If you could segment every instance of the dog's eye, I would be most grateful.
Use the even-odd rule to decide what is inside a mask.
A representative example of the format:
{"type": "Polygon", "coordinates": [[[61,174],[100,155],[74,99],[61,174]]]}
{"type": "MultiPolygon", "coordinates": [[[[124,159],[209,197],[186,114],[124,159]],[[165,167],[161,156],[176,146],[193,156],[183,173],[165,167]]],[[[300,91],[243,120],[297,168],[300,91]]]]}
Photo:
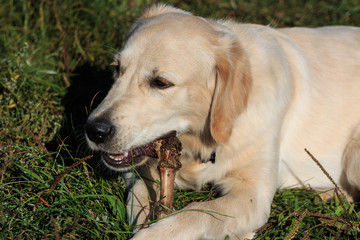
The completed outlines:
{"type": "Polygon", "coordinates": [[[165,79],[161,77],[155,77],[157,78],[153,78],[150,82],[150,85],[152,88],[165,89],[170,87],[174,85],[173,84],[165,79]]]}

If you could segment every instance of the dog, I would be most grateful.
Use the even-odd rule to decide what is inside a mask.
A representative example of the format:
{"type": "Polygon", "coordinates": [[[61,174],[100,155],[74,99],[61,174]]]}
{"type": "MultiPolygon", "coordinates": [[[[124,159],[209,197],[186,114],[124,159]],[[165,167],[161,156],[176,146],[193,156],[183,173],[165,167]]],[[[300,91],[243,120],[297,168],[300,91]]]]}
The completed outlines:
{"type": "Polygon", "coordinates": [[[166,5],[155,5],[146,10],[130,29],[125,47],[114,55],[115,81],[107,96],[88,118],[85,127],[88,144],[91,149],[101,151],[104,164],[113,170],[126,172],[125,176],[135,179],[131,172],[139,173],[144,179],[130,182],[127,210],[131,224],[141,224],[149,219],[151,203],[159,199],[157,160],[151,153],[151,142],[175,132],[183,146],[181,157],[182,167],[176,175],[175,183],[179,188],[200,189],[207,183],[211,183],[219,189],[219,198],[205,202],[194,202],[181,211],[136,232],[132,239],[224,239],[227,235],[231,239],[251,238],[255,230],[262,226],[268,220],[273,196],[278,188],[300,187],[305,186],[320,190],[334,188],[333,184],[303,149],[308,149],[339,186],[352,197],[358,197],[360,188],[360,28],[340,26],[313,28],[291,28],[275,29],[271,27],[253,24],[242,24],[227,20],[217,21],[196,16],[188,12],[166,5]]]}

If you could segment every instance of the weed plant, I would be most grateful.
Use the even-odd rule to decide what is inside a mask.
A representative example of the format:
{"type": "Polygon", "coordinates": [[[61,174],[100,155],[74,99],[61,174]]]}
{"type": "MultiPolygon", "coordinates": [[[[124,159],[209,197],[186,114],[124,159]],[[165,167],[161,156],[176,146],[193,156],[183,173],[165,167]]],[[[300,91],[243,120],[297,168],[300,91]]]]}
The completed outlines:
{"type": "MultiPolygon", "coordinates": [[[[127,223],[125,213],[125,185],[123,179],[99,166],[96,154],[88,151],[84,142],[82,126],[89,112],[104,96],[112,82],[110,65],[114,53],[122,47],[128,28],[144,8],[155,2],[151,0],[104,1],[100,0],[25,1],[0,0],[0,239],[128,239],[131,235],[131,227],[127,223]],[[63,174],[65,170],[75,162],[76,166],[63,174]]],[[[308,189],[282,190],[276,194],[269,222],[259,230],[256,239],[357,239],[359,235],[359,210],[356,205],[336,197],[327,202],[322,201],[318,194],[308,189]]],[[[231,18],[240,21],[270,25],[276,27],[336,25],[360,25],[360,0],[297,1],[267,0],[241,1],[229,0],[187,1],[173,0],[167,2],[204,17],[231,18]]],[[[179,210],[190,202],[213,199],[217,193],[210,188],[200,192],[177,190],[175,204],[179,210]]]]}

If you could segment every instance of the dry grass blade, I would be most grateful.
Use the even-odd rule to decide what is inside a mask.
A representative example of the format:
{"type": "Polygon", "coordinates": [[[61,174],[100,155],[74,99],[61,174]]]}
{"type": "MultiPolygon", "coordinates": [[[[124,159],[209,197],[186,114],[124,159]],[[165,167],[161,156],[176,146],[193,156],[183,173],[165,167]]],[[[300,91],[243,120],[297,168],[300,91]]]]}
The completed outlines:
{"type": "MultiPolygon", "coordinates": [[[[40,136],[34,136],[36,135],[27,128],[27,127],[22,124],[21,125],[31,137],[39,146],[40,150],[48,154],[49,154],[49,151],[48,150],[41,141],[42,140],[38,137],[40,136]]],[[[50,155],[48,156],[51,158],[53,158],[50,155]]],[[[41,133],[40,137],[42,135],[41,133]]]]}
{"type": "Polygon", "coordinates": [[[316,158],[312,155],[310,151],[308,151],[305,147],[305,151],[319,167],[322,171],[328,178],[333,184],[335,187],[335,193],[340,202],[341,205],[347,217],[350,219],[350,216],[347,210],[344,205],[343,200],[343,199],[347,199],[346,198],[344,194],[340,189],[339,187],[330,175],[316,158]],[[339,191],[341,193],[342,197],[339,195],[339,191]]]}
{"type": "Polygon", "coordinates": [[[68,233],[69,233],[77,226],[80,219],[80,216],[78,212],[75,217],[74,222],[64,230],[61,234],[61,236],[63,236],[67,234],[68,233]]]}
{"type": "Polygon", "coordinates": [[[339,189],[338,185],[336,183],[330,175],[321,164],[312,154],[312,153],[305,148],[304,151],[305,149],[305,151],[312,159],[319,167],[322,171],[328,178],[333,184],[337,190],[338,189],[339,189]]]}
{"type": "MultiPolygon", "coordinates": [[[[7,168],[11,163],[11,158],[7,157],[6,157],[0,170],[0,176],[3,176],[7,168]]],[[[7,146],[5,151],[7,154],[8,157],[11,153],[10,154],[12,142],[10,139],[9,144],[9,146],[7,146]]]]}
{"type": "Polygon", "coordinates": [[[90,155],[80,159],[65,170],[56,178],[54,182],[50,187],[48,190],[49,191],[53,190],[56,186],[66,174],[70,172],[72,169],[89,159],[93,157],[93,155],[90,155]]]}
{"type": "Polygon", "coordinates": [[[40,140],[42,139],[45,129],[45,125],[46,127],[45,122],[47,121],[48,115],[46,115],[45,119],[42,123],[41,125],[41,129],[40,130],[37,138],[40,140]]]}
{"type": "Polygon", "coordinates": [[[302,240],[309,240],[310,238],[309,237],[311,234],[312,230],[311,229],[307,231],[303,238],[300,239],[302,240]]]}
{"type": "Polygon", "coordinates": [[[51,221],[54,227],[55,234],[55,238],[56,240],[60,240],[61,238],[58,225],[55,219],[56,218],[51,217],[51,221]]]}
{"type": "Polygon", "coordinates": [[[101,91],[100,91],[96,92],[96,93],[93,97],[90,104],[90,110],[89,108],[90,112],[91,112],[94,101],[97,96],[101,91]]]}
{"type": "Polygon", "coordinates": [[[307,215],[308,214],[308,210],[306,209],[302,214],[301,212],[299,219],[295,219],[295,223],[290,231],[285,237],[284,239],[286,240],[290,240],[294,238],[296,235],[300,227],[301,222],[302,222],[307,215]]]}

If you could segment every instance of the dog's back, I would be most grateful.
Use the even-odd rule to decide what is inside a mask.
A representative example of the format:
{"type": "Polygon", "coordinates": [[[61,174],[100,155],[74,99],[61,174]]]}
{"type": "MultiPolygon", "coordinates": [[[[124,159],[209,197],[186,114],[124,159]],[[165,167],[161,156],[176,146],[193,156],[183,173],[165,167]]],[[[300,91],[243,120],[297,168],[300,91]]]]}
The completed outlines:
{"type": "Polygon", "coordinates": [[[346,27],[325,27],[313,29],[297,28],[280,30],[301,48],[307,63],[306,67],[308,71],[304,78],[294,83],[295,97],[286,117],[283,130],[280,163],[280,185],[292,186],[300,183],[299,178],[303,184],[321,188],[329,185],[330,181],[320,169],[304,151],[304,147],[312,152],[332,177],[339,183],[343,176],[341,160],[345,149],[359,122],[360,116],[360,28],[346,27]]]}

